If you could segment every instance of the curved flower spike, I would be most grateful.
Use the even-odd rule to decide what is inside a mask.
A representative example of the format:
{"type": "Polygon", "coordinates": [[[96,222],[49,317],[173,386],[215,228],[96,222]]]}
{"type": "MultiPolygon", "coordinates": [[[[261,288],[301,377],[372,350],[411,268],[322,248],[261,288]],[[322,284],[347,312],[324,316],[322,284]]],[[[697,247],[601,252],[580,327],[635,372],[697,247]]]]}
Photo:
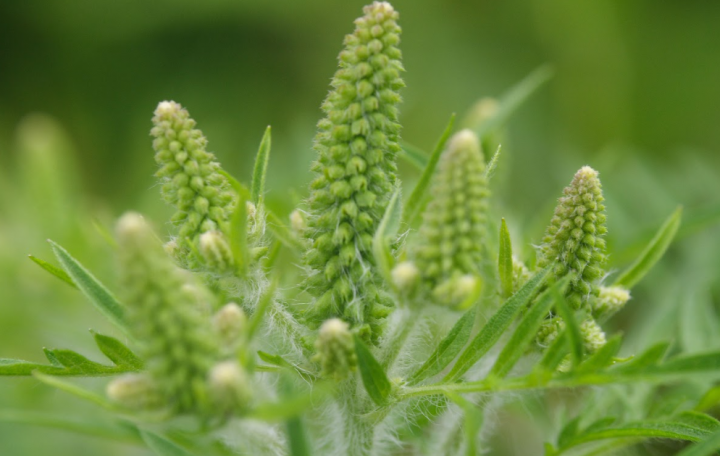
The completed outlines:
{"type": "Polygon", "coordinates": [[[605,224],[606,220],[604,202],[598,172],[586,165],[576,173],[570,185],[564,189],[564,196],[560,198],[540,249],[540,258],[537,266],[542,268],[557,260],[554,275],[557,280],[568,274],[574,274],[574,278],[569,287],[567,294],[568,302],[576,309],[586,306],[590,295],[598,296],[599,290],[597,282],[603,275],[603,265],[606,259],[606,243],[603,237],[607,231],[605,224]]]}
{"type": "Polygon", "coordinates": [[[200,259],[196,254],[198,238],[202,233],[218,230],[227,234],[229,222],[236,198],[226,177],[219,173],[220,166],[214,155],[206,151],[207,141],[200,130],[195,128],[196,123],[189,115],[188,111],[175,101],[162,101],[155,111],[151,133],[154,137],[153,146],[156,152],[155,159],[160,168],[155,175],[162,180],[162,197],[178,209],[171,220],[178,225],[177,239],[174,252],[177,259],[191,267],[195,267],[200,259]]]}
{"type": "Polygon", "coordinates": [[[404,86],[400,73],[403,69],[398,48],[400,29],[396,22],[398,15],[388,2],[376,2],[364,8],[365,15],[355,21],[356,30],[345,38],[345,48],[339,55],[339,69],[332,80],[332,90],[321,107],[327,116],[319,124],[314,147],[319,157],[312,167],[318,176],[312,181],[309,202],[310,211],[305,232],[313,243],[305,259],[310,269],[309,290],[318,297],[313,310],[319,316],[344,316],[354,323],[367,322],[374,316],[373,305],[380,300],[376,278],[372,268],[374,261],[371,252],[373,235],[388,203],[396,183],[396,154],[400,151],[399,141],[398,105],[401,100],[397,90],[404,86]]]}
{"type": "Polygon", "coordinates": [[[139,341],[143,341],[142,351],[149,373],[169,408],[176,412],[198,411],[205,406],[206,383],[209,370],[218,355],[218,348],[209,320],[201,314],[202,305],[209,306],[199,285],[193,284],[191,275],[175,266],[166,255],[152,231],[139,214],[129,212],[120,219],[117,229],[120,257],[122,288],[124,292],[124,301],[128,306],[128,317],[133,333],[139,341]]]}
{"type": "Polygon", "coordinates": [[[457,290],[463,276],[477,274],[485,240],[489,190],[485,176],[485,164],[477,135],[468,129],[459,132],[452,137],[440,160],[431,188],[432,199],[425,210],[419,233],[419,239],[411,253],[421,273],[424,286],[432,292],[438,302],[448,305],[457,305],[464,296],[452,296],[443,290],[457,290]]]}

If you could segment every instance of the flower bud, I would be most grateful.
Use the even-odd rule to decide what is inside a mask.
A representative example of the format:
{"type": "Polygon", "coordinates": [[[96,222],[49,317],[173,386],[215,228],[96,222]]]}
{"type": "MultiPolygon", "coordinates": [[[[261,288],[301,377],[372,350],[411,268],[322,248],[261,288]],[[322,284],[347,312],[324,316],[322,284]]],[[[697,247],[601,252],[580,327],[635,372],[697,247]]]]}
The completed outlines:
{"type": "Polygon", "coordinates": [[[222,307],[215,315],[213,319],[214,327],[220,338],[221,343],[228,348],[234,348],[237,343],[240,339],[247,324],[247,318],[245,312],[235,303],[231,302],[222,307]]]}
{"type": "Polygon", "coordinates": [[[605,334],[595,320],[591,318],[587,318],[580,326],[580,331],[585,349],[587,353],[592,354],[604,346],[606,342],[605,334]]]}
{"type": "Polygon", "coordinates": [[[249,378],[243,368],[236,361],[223,361],[213,366],[209,374],[209,390],[211,397],[217,406],[227,411],[231,411],[235,409],[244,407],[250,400],[252,396],[252,390],[249,378]]]}
{"type": "Polygon", "coordinates": [[[144,373],[139,374],[126,374],[113,380],[106,388],[106,394],[113,402],[117,403],[126,408],[134,410],[146,410],[162,407],[162,397],[159,392],[157,385],[150,376],[144,373]]]}
{"type": "Polygon", "coordinates": [[[621,309],[630,298],[629,291],[621,287],[613,286],[615,287],[600,287],[599,297],[593,302],[593,314],[595,318],[600,319],[609,317],[621,309]]]}
{"type": "Polygon", "coordinates": [[[218,231],[209,231],[202,234],[199,239],[199,249],[204,261],[212,271],[220,273],[231,271],[234,264],[234,259],[230,247],[223,234],[218,231]]]}
{"type": "Polygon", "coordinates": [[[391,273],[393,282],[394,285],[401,294],[406,295],[411,295],[415,290],[418,283],[419,276],[420,274],[418,269],[412,261],[406,261],[398,264],[394,267],[391,273]]]}
{"type": "Polygon", "coordinates": [[[322,376],[331,377],[337,380],[344,379],[350,372],[355,370],[357,363],[357,357],[355,353],[354,340],[347,323],[337,318],[333,318],[325,321],[320,328],[318,336],[315,342],[315,346],[317,353],[314,359],[320,363],[322,376]]]}

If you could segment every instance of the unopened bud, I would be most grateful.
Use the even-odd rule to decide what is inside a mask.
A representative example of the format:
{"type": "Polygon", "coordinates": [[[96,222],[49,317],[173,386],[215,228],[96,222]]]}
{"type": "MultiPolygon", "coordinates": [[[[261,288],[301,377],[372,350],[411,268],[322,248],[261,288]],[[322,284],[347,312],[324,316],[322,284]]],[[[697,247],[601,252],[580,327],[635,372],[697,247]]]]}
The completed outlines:
{"type": "Polygon", "coordinates": [[[293,230],[300,234],[302,234],[307,228],[307,223],[304,214],[300,211],[296,209],[290,215],[290,223],[293,230]]]}
{"type": "Polygon", "coordinates": [[[630,298],[629,291],[621,287],[613,286],[615,287],[600,287],[599,297],[595,301],[593,307],[593,315],[597,318],[606,318],[612,315],[621,309],[630,298]]]}
{"type": "Polygon", "coordinates": [[[412,293],[415,289],[417,285],[419,277],[419,271],[416,265],[410,261],[405,261],[396,265],[391,272],[393,283],[400,292],[407,295],[412,293]]]}
{"type": "Polygon", "coordinates": [[[140,410],[158,408],[162,402],[161,396],[155,382],[146,374],[126,374],[112,381],[107,387],[106,392],[108,397],[113,401],[129,409],[140,410]]]}
{"type": "Polygon", "coordinates": [[[315,347],[317,350],[316,360],[320,362],[323,376],[332,377],[338,380],[345,378],[348,374],[356,368],[357,362],[354,345],[353,337],[347,323],[337,318],[333,318],[324,322],[320,328],[318,337],[315,343],[315,347]]]}
{"type": "Polygon", "coordinates": [[[231,302],[222,307],[215,315],[213,319],[214,326],[224,346],[231,348],[237,344],[247,323],[247,318],[245,312],[235,303],[231,302]]]}
{"type": "Polygon", "coordinates": [[[231,269],[234,263],[232,252],[223,234],[218,231],[210,231],[200,235],[199,245],[199,249],[202,256],[207,265],[215,272],[225,272],[231,269]]]}
{"type": "Polygon", "coordinates": [[[241,407],[248,403],[251,397],[251,387],[249,379],[242,367],[236,361],[224,361],[213,366],[209,375],[209,386],[211,395],[218,405],[229,410],[241,407]]]}

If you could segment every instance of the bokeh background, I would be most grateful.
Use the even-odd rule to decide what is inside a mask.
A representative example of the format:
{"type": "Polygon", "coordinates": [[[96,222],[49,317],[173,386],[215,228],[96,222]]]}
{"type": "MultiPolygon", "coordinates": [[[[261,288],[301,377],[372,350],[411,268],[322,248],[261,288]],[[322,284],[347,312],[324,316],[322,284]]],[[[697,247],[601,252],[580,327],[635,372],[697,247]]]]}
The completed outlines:
{"type": "MultiPolygon", "coordinates": [[[[130,208],[142,211],[160,227],[169,213],[157,196],[149,128],[156,102],[170,98],[187,106],[227,170],[246,181],[265,125],[273,126],[273,147],[268,179],[270,205],[283,216],[305,195],[314,129],[344,35],[352,29],[352,20],[360,14],[363,0],[177,0],[75,1],[32,0],[0,2],[0,356],[41,361],[41,347],[69,347],[93,354],[87,327],[113,332],[79,295],[26,260],[28,253],[50,260],[46,237],[60,242],[107,283],[113,284],[113,252],[95,226],[111,227],[113,219],[130,208]]],[[[688,333],[694,309],[702,308],[709,325],[716,325],[719,304],[720,111],[720,1],[635,1],[507,0],[503,1],[395,0],[401,15],[406,84],[402,114],[404,140],[430,151],[452,112],[463,114],[481,97],[500,96],[539,65],[551,64],[556,75],[517,111],[503,133],[503,154],[493,186],[497,211],[509,221],[517,250],[530,260],[556,198],[578,167],[589,163],[601,172],[608,204],[612,267],[628,264],[647,237],[678,204],[685,206],[685,224],[664,262],[638,287],[629,306],[610,323],[627,334],[626,351],[655,339],[673,338],[679,347],[692,351],[719,345],[716,339],[699,340],[688,333]]],[[[95,455],[146,454],[140,449],[56,431],[0,422],[0,455],[95,455]]],[[[0,410],[51,411],[81,415],[92,408],[30,379],[0,378],[0,410]]],[[[531,454],[541,436],[532,433],[523,407],[507,411],[508,430],[493,441],[494,454],[531,454]]],[[[403,179],[411,184],[418,174],[413,167],[401,165],[403,179]]]]}

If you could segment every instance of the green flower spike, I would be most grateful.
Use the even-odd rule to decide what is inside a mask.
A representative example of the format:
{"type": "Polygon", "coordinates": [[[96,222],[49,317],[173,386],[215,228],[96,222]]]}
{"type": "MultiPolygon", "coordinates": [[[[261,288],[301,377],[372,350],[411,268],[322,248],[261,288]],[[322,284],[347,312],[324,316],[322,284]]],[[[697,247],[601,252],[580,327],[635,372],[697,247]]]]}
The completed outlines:
{"type": "Polygon", "coordinates": [[[189,267],[193,268],[198,266],[197,250],[198,238],[202,233],[218,230],[227,234],[229,222],[236,198],[226,177],[218,172],[220,166],[214,155],[206,151],[207,141],[200,130],[195,128],[196,123],[181,105],[173,101],[162,101],[155,111],[151,133],[154,137],[153,146],[156,152],[155,159],[160,168],[155,175],[162,180],[162,195],[165,200],[176,207],[177,211],[171,220],[178,225],[177,238],[172,248],[176,258],[189,267]]]}
{"type": "Polygon", "coordinates": [[[332,81],[332,90],[321,107],[327,116],[319,124],[314,146],[319,156],[311,169],[319,175],[312,181],[306,234],[312,243],[305,261],[310,268],[308,288],[317,297],[312,314],[321,317],[327,315],[343,316],[354,323],[367,322],[378,316],[372,306],[380,300],[377,277],[373,271],[372,238],[396,185],[396,155],[400,150],[399,141],[398,107],[400,97],[397,90],[404,86],[400,73],[403,69],[398,48],[400,29],[396,22],[398,15],[388,2],[376,2],[364,8],[365,15],[355,21],[356,30],[345,38],[345,48],[339,55],[339,68],[332,81]]]}
{"type": "Polygon", "coordinates": [[[155,235],[139,214],[129,213],[120,218],[117,229],[121,269],[121,281],[124,292],[123,301],[128,305],[128,317],[132,332],[138,340],[143,342],[142,353],[152,380],[157,384],[168,407],[177,413],[203,410],[206,397],[206,383],[208,372],[218,355],[217,344],[208,318],[202,314],[202,306],[208,308],[210,303],[203,299],[205,295],[201,286],[193,283],[191,275],[175,266],[171,259],[167,257],[155,235]]]}
{"type": "Polygon", "coordinates": [[[630,298],[630,294],[628,290],[622,287],[615,286],[611,287],[602,287],[601,285],[598,298],[593,303],[593,307],[592,311],[593,315],[596,319],[604,319],[610,317],[624,306],[630,298]]]}
{"type": "Polygon", "coordinates": [[[318,338],[316,339],[315,346],[317,353],[313,359],[320,363],[322,371],[321,372],[324,377],[329,377],[339,380],[343,379],[352,371],[354,371],[357,365],[357,359],[353,337],[348,324],[340,319],[334,318],[324,322],[320,328],[318,338]]]}
{"type": "Polygon", "coordinates": [[[554,261],[558,262],[554,270],[554,278],[559,279],[568,274],[575,274],[568,289],[567,298],[573,308],[580,309],[586,305],[590,296],[599,294],[598,280],[604,275],[602,267],[606,259],[606,243],[602,236],[606,233],[604,200],[597,171],[585,165],[576,173],[570,185],[564,189],[564,196],[560,198],[553,217],[545,235],[540,251],[539,268],[545,267],[554,261]]]}
{"type": "Polygon", "coordinates": [[[458,305],[473,287],[463,286],[469,284],[468,276],[476,276],[483,256],[483,244],[486,238],[486,226],[489,192],[485,175],[485,165],[477,135],[466,128],[454,135],[442,155],[432,182],[430,194],[432,198],[424,213],[418,241],[411,253],[421,274],[424,285],[432,294],[437,302],[446,305],[458,305]]]}

